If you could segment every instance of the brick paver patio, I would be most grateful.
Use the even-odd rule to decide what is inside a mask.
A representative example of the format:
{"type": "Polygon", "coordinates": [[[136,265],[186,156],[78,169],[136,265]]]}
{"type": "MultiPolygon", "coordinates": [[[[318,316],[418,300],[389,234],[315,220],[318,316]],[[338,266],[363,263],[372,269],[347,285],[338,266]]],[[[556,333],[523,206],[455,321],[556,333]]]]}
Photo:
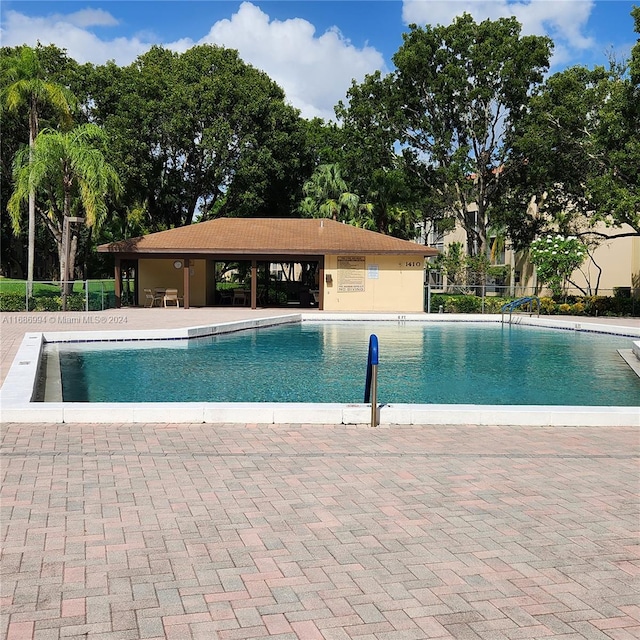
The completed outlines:
{"type": "Polygon", "coordinates": [[[639,432],[625,428],[365,427],[290,425],[7,425],[3,426],[1,636],[7,640],[77,638],[125,640],[131,638],[206,639],[357,640],[578,638],[627,640],[640,637],[639,432]]]}

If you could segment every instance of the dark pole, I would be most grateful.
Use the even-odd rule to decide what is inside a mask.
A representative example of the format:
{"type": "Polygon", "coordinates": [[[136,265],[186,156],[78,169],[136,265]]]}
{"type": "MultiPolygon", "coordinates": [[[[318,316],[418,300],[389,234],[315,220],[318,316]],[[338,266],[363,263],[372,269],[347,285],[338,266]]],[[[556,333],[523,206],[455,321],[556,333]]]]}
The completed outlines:
{"type": "Polygon", "coordinates": [[[70,255],[70,223],[84,222],[85,218],[78,217],[64,216],[63,223],[63,247],[64,263],[63,274],[61,274],[62,282],[62,310],[67,311],[67,290],[70,273],[69,267],[70,255]]]}

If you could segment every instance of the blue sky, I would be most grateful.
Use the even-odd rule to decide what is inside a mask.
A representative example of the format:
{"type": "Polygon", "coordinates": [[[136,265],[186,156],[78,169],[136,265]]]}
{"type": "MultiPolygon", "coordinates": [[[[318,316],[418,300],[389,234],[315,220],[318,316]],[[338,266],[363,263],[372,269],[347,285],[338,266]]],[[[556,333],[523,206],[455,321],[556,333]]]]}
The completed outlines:
{"type": "Polygon", "coordinates": [[[221,0],[137,0],[51,1],[3,0],[0,24],[2,45],[10,46],[52,42],[67,50],[70,56],[81,62],[102,63],[112,58],[119,64],[128,64],[155,43],[181,52],[196,44],[212,43],[237,49],[245,61],[267,72],[285,90],[288,100],[307,117],[318,116],[331,119],[336,102],[344,97],[353,77],[359,81],[377,69],[388,71],[409,23],[449,24],[455,16],[468,11],[478,20],[515,14],[523,25],[523,32],[552,36],[556,45],[552,65],[552,72],[573,64],[589,65],[606,64],[608,51],[614,51],[618,58],[627,57],[636,39],[630,12],[635,3],[624,0],[436,0],[253,0],[244,2],[221,0]]]}

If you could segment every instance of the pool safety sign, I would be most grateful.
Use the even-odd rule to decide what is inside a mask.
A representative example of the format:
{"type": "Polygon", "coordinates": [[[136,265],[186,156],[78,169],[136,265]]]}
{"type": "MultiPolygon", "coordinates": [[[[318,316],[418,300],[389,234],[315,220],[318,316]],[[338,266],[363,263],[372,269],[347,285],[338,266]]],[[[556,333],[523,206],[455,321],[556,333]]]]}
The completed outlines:
{"type": "Polygon", "coordinates": [[[338,278],[337,292],[364,292],[365,288],[365,256],[338,256],[337,260],[338,278]]]}

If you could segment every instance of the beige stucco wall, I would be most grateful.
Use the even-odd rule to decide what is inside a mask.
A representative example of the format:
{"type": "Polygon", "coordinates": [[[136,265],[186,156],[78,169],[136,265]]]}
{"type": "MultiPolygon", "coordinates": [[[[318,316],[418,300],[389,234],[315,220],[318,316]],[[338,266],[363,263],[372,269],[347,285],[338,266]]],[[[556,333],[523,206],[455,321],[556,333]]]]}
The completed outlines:
{"type": "Polygon", "coordinates": [[[344,255],[346,256],[325,256],[324,309],[328,311],[417,312],[424,311],[424,260],[414,255],[370,256],[344,255]],[[345,266],[347,258],[354,258],[351,269],[339,268],[339,264],[345,266]],[[363,290],[344,291],[344,289],[359,289],[363,290]]]}
{"type": "MultiPolygon", "coordinates": [[[[143,305],[145,300],[144,293],[144,288],[177,288],[180,297],[184,297],[184,267],[178,269],[174,268],[174,259],[138,259],[139,283],[138,304],[143,305]]],[[[190,307],[206,306],[206,287],[207,283],[206,270],[206,260],[190,260],[190,307]]]]}
{"type": "MultiPolygon", "coordinates": [[[[593,253],[594,262],[602,269],[599,286],[599,293],[606,295],[611,295],[615,287],[638,287],[640,274],[640,238],[636,236],[615,239],[601,243],[593,253]]],[[[581,270],[586,273],[593,287],[596,283],[598,271],[590,261],[586,261],[581,270]]],[[[584,286],[588,278],[578,270],[572,274],[572,279],[577,285],[584,286]]],[[[632,230],[630,228],[616,229],[609,229],[602,225],[596,230],[609,234],[613,234],[632,230]]]]}

